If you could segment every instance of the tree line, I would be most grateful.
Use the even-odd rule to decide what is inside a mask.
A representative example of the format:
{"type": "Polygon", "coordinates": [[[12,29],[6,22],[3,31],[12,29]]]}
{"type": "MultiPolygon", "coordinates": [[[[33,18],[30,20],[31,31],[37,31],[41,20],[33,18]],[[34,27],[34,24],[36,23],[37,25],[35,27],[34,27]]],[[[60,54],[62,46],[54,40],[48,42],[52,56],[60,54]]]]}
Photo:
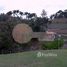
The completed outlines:
{"type": "Polygon", "coordinates": [[[15,25],[19,23],[25,23],[31,26],[32,30],[35,32],[43,32],[47,31],[48,27],[48,24],[51,23],[50,19],[61,18],[67,18],[67,10],[62,11],[60,10],[56,13],[50,16],[50,18],[48,18],[45,10],[43,10],[40,17],[38,17],[36,13],[23,12],[18,10],[12,10],[14,11],[10,11],[5,14],[6,13],[1,13],[0,16],[0,53],[10,53],[14,52],[23,51],[23,50],[25,47],[25,45],[23,45],[16,43],[12,37],[12,31],[15,25]]]}
{"type": "Polygon", "coordinates": [[[57,11],[56,13],[50,16],[50,19],[56,19],[63,18],[67,18],[67,9],[63,11],[61,10],[57,11]]]}
{"type": "Polygon", "coordinates": [[[12,36],[12,31],[15,25],[21,23],[25,23],[31,26],[32,30],[35,32],[45,32],[47,29],[48,20],[49,20],[47,16],[46,15],[45,11],[43,9],[42,14],[39,18],[36,14],[36,13],[22,12],[18,10],[12,10],[14,11],[10,11],[5,14],[6,13],[1,13],[0,16],[0,53],[11,53],[25,50],[25,45],[19,44],[15,42],[12,36]]]}

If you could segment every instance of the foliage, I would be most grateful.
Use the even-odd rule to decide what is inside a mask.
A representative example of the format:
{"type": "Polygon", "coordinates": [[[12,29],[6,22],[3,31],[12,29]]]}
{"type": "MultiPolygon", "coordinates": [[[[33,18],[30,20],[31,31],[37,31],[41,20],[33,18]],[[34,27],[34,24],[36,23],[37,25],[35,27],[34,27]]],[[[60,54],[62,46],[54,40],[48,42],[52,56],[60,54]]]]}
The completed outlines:
{"type": "Polygon", "coordinates": [[[46,17],[46,13],[44,9],[42,15],[44,17],[38,17],[36,14],[36,13],[23,12],[18,10],[12,10],[14,11],[10,11],[5,14],[0,14],[0,21],[5,21],[3,22],[8,21],[10,21],[8,22],[13,21],[14,23],[14,19],[17,23],[17,21],[21,21],[21,24],[23,20],[25,20],[29,23],[26,24],[29,24],[32,28],[34,32],[45,32],[47,30],[47,26],[49,21],[47,20],[49,20],[47,16],[46,17]],[[25,17],[25,18],[24,19],[24,17],[25,17]]]}
{"type": "Polygon", "coordinates": [[[42,45],[42,49],[58,49],[62,47],[64,43],[64,40],[62,39],[59,40],[57,39],[53,41],[48,41],[43,43],[42,45]]]}
{"type": "Polygon", "coordinates": [[[3,13],[4,14],[0,14],[0,22],[4,21],[5,23],[8,19],[8,16],[3,13]]]}
{"type": "MultiPolygon", "coordinates": [[[[4,53],[17,52],[19,49],[19,51],[26,50],[27,46],[27,45],[22,46],[18,43],[16,43],[13,39],[12,35],[12,31],[15,25],[19,23],[26,23],[31,26],[34,32],[45,32],[47,27],[48,21],[48,17],[43,16],[45,17],[38,17],[36,14],[36,13],[23,12],[18,10],[12,10],[14,11],[10,11],[5,14],[3,13],[4,14],[0,14],[0,53],[4,53]],[[25,15],[25,19],[24,17],[25,15]]],[[[43,14],[42,13],[42,15],[43,15],[43,14]]]]}
{"type": "Polygon", "coordinates": [[[41,15],[43,18],[47,16],[45,15],[47,15],[45,10],[43,8],[41,15]]]}
{"type": "Polygon", "coordinates": [[[10,48],[14,45],[12,45],[13,43],[11,33],[12,35],[11,30],[11,29],[9,25],[8,24],[7,22],[1,29],[0,38],[1,38],[0,45],[0,53],[4,53],[4,50],[7,54],[9,50],[10,52],[10,48]]]}
{"type": "Polygon", "coordinates": [[[54,14],[50,16],[51,19],[60,18],[67,18],[67,9],[63,11],[61,10],[60,10],[54,14]]]}
{"type": "Polygon", "coordinates": [[[44,17],[45,18],[40,17],[37,17],[35,21],[33,19],[31,22],[31,26],[34,32],[45,32],[47,30],[48,26],[48,18],[44,17]]]}

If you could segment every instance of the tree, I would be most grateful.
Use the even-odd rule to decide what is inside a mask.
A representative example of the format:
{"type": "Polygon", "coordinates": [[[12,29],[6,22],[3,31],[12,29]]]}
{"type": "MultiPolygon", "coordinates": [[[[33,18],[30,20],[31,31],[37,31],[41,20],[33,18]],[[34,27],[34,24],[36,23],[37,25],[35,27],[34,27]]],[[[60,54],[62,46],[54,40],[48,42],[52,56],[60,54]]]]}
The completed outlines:
{"type": "Polygon", "coordinates": [[[13,16],[16,17],[17,16],[16,12],[17,14],[17,10],[13,10],[13,16]]]}
{"type": "Polygon", "coordinates": [[[24,12],[19,11],[21,12],[19,12],[22,17],[23,13],[24,12]]]}
{"type": "Polygon", "coordinates": [[[7,15],[11,16],[12,15],[12,11],[10,11],[6,13],[7,15]]]}
{"type": "Polygon", "coordinates": [[[27,15],[28,19],[32,19],[33,15],[34,14],[28,13],[28,17],[27,15]]]}
{"type": "Polygon", "coordinates": [[[4,14],[0,14],[0,21],[2,21],[6,22],[9,18],[9,16],[3,13],[4,14]]]}
{"type": "Polygon", "coordinates": [[[26,12],[23,14],[26,15],[26,19],[29,19],[29,17],[28,17],[30,13],[26,12]]]}
{"type": "Polygon", "coordinates": [[[55,18],[55,15],[54,14],[50,16],[50,18],[51,20],[55,18]]]}
{"type": "Polygon", "coordinates": [[[16,13],[19,13],[21,11],[17,10],[16,9],[16,13]]]}
{"type": "Polygon", "coordinates": [[[47,27],[48,23],[48,18],[44,17],[45,18],[39,17],[37,17],[35,21],[32,22],[33,31],[36,32],[45,32],[46,31],[48,26],[47,27]]]}
{"type": "Polygon", "coordinates": [[[67,18],[67,9],[65,10],[64,11],[64,17],[67,18]]]}
{"type": "Polygon", "coordinates": [[[55,18],[64,18],[63,12],[64,11],[60,10],[55,14],[55,18]]]}
{"type": "Polygon", "coordinates": [[[46,17],[47,14],[45,10],[43,9],[41,14],[42,18],[46,17]]]}
{"type": "Polygon", "coordinates": [[[67,18],[67,10],[61,11],[63,10],[60,10],[54,14],[50,16],[50,19],[54,19],[59,18],[57,19],[62,18],[67,18]]]}

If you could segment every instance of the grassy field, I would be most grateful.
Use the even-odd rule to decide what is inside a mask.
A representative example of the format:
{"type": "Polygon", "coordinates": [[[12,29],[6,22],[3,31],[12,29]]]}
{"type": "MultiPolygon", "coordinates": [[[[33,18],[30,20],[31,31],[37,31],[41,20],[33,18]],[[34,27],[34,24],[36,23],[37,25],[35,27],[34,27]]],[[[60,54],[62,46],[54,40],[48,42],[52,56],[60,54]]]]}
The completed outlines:
{"type": "Polygon", "coordinates": [[[33,51],[26,52],[18,53],[10,54],[0,55],[0,67],[67,67],[67,49],[63,50],[65,49],[61,50],[47,50],[33,51]],[[45,55],[40,56],[42,57],[37,57],[38,52],[40,52],[44,54],[45,55]],[[45,54],[49,54],[48,53],[55,54],[58,56],[48,56],[45,54]]]}

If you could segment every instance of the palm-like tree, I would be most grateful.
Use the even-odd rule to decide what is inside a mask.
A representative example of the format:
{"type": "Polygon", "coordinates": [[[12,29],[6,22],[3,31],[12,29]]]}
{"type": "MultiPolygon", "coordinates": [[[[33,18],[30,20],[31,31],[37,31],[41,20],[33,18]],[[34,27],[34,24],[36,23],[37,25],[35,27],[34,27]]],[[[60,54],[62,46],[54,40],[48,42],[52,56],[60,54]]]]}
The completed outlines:
{"type": "Polygon", "coordinates": [[[30,19],[31,19],[36,15],[33,13],[28,13],[28,16],[26,16],[30,19]]]}
{"type": "Polygon", "coordinates": [[[21,11],[17,10],[16,9],[16,13],[19,13],[21,11]]]}
{"type": "Polygon", "coordinates": [[[12,11],[10,11],[6,13],[7,15],[11,16],[12,15],[12,11]]]}
{"type": "Polygon", "coordinates": [[[29,13],[27,12],[25,12],[24,15],[26,15],[26,19],[28,19],[28,17],[29,13]]]}
{"type": "Polygon", "coordinates": [[[15,18],[17,11],[16,10],[13,10],[13,15],[15,18]]]}
{"type": "Polygon", "coordinates": [[[23,12],[20,11],[19,13],[21,18],[23,18],[22,15],[23,17],[23,12]]]}
{"type": "Polygon", "coordinates": [[[22,15],[23,15],[23,12],[20,11],[19,14],[22,15]]]}

